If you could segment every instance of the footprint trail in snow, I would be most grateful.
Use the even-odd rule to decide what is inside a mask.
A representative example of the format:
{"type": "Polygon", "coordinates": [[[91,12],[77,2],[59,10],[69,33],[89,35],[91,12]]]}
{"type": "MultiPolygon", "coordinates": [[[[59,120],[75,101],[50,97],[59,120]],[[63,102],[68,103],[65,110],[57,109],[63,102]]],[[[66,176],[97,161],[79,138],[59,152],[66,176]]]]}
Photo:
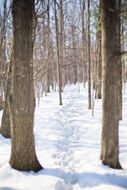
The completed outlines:
{"type": "Polygon", "coordinates": [[[40,102],[39,109],[36,110],[35,125],[36,144],[37,144],[38,157],[40,157],[42,161],[42,165],[44,164],[45,169],[43,172],[44,175],[49,176],[56,177],[56,181],[53,190],[78,190],[87,188],[92,188],[97,189],[101,183],[103,188],[103,183],[111,184],[111,187],[115,185],[121,186],[121,184],[125,184],[123,186],[127,187],[127,184],[124,183],[125,179],[121,179],[120,183],[117,177],[117,171],[115,175],[115,173],[107,167],[104,167],[101,163],[99,159],[100,153],[101,131],[101,101],[95,102],[96,106],[95,116],[93,118],[92,115],[91,110],[88,110],[87,89],[81,88],[81,92],[78,92],[78,88],[76,86],[72,86],[72,88],[67,89],[65,88],[63,95],[63,105],[61,106],[58,105],[58,93],[51,93],[40,102]],[[114,183],[113,184],[111,178],[113,178],[114,183]]]}

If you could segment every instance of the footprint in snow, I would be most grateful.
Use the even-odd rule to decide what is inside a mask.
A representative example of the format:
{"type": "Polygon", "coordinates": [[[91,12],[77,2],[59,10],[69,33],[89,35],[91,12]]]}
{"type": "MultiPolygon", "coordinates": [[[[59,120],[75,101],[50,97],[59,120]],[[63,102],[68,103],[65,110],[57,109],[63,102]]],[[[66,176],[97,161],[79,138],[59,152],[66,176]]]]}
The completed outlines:
{"type": "Polygon", "coordinates": [[[58,181],[55,186],[55,190],[73,190],[73,185],[71,184],[65,184],[61,181],[58,181]]]}

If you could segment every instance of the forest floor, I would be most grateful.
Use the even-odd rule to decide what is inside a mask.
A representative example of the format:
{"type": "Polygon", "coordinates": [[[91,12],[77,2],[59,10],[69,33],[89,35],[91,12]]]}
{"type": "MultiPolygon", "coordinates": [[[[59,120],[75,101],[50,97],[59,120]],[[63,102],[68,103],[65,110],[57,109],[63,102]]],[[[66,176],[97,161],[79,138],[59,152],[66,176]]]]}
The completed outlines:
{"type": "Polygon", "coordinates": [[[124,98],[123,111],[123,119],[120,123],[120,162],[124,169],[125,170],[115,170],[103,165],[99,159],[101,139],[101,115],[102,111],[101,106],[101,100],[96,100],[95,103],[94,118],[90,110],[87,109],[87,88],[84,89],[80,84],[80,93],[77,85],[66,86],[63,95],[63,106],[58,106],[58,95],[55,91],[40,99],[40,105],[37,102],[35,116],[35,134],[36,150],[38,158],[44,169],[37,173],[29,172],[20,172],[12,169],[8,163],[10,156],[10,140],[3,138],[0,134],[0,190],[80,190],[84,189],[105,190],[109,189],[112,190],[118,190],[127,189],[127,93],[125,88],[123,94],[124,98]]]}

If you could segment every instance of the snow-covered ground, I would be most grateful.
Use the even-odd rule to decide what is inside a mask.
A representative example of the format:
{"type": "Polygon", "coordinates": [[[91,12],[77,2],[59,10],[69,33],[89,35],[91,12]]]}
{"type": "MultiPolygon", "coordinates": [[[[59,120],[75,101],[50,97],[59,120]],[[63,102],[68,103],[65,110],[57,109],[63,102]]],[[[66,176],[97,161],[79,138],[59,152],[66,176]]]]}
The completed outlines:
{"type": "Polygon", "coordinates": [[[94,117],[92,117],[91,111],[88,111],[87,107],[87,90],[80,86],[80,92],[78,92],[78,87],[73,85],[72,86],[68,86],[64,89],[63,98],[63,106],[58,106],[58,94],[55,92],[49,93],[47,97],[44,97],[40,100],[40,104],[36,106],[35,119],[35,132],[36,150],[38,158],[44,168],[45,169],[37,173],[29,172],[31,173],[17,171],[11,168],[8,163],[10,155],[10,140],[4,139],[0,134],[0,190],[80,190],[84,189],[86,190],[90,189],[99,190],[118,190],[127,189],[127,93],[124,91],[123,120],[120,124],[120,160],[124,170],[115,170],[103,165],[99,159],[100,150],[101,128],[101,101],[99,100],[95,102],[95,106],[94,117]]]}

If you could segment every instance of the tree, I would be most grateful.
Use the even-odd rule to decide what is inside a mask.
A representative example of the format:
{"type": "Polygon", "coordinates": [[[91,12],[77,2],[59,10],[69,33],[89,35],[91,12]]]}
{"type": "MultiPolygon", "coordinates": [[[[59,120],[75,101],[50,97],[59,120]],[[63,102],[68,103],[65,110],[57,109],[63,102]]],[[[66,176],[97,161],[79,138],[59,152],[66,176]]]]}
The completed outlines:
{"type": "Polygon", "coordinates": [[[47,68],[47,91],[49,94],[50,90],[50,0],[48,0],[47,7],[47,19],[48,31],[48,35],[47,39],[48,37],[47,41],[49,42],[47,42],[48,46],[47,44],[48,48],[48,53],[47,68]]]}
{"type": "Polygon", "coordinates": [[[12,67],[12,61],[11,59],[9,66],[8,72],[8,76],[6,88],[5,95],[4,107],[3,112],[1,125],[0,132],[5,138],[10,138],[11,136],[11,131],[10,120],[9,105],[9,95],[11,87],[11,83],[12,67]]]}
{"type": "MultiPolygon", "coordinates": [[[[97,39],[98,45],[97,60],[97,82],[96,86],[97,84],[96,89],[96,98],[101,99],[102,95],[101,90],[102,92],[102,65],[101,50],[101,27],[100,14],[101,16],[100,8],[99,8],[98,23],[97,39]]],[[[100,1],[100,6],[101,4],[101,0],[100,1]]]]}
{"type": "Polygon", "coordinates": [[[91,54],[90,56],[91,50],[90,52],[91,48],[91,44],[90,31],[90,0],[87,0],[87,55],[88,67],[87,65],[88,73],[88,109],[91,109],[91,54]]]}
{"type": "Polygon", "coordinates": [[[59,94],[59,104],[62,105],[62,81],[61,72],[60,57],[61,53],[60,50],[61,52],[60,47],[60,40],[59,29],[57,13],[56,0],[54,0],[54,8],[55,22],[56,37],[56,47],[57,61],[57,78],[58,82],[59,94]]]}
{"type": "Polygon", "coordinates": [[[102,63],[103,89],[103,112],[102,127],[103,125],[102,133],[101,154],[101,159],[103,163],[108,165],[113,168],[120,169],[121,169],[121,166],[119,162],[119,140],[118,136],[119,118],[119,108],[118,95],[117,97],[118,91],[118,81],[119,71],[120,53],[119,32],[119,16],[118,5],[117,0],[102,0],[101,3],[101,20],[102,42],[102,63]]]}
{"type": "MultiPolygon", "coordinates": [[[[7,17],[8,13],[7,6],[7,0],[4,0],[3,3],[3,15],[1,27],[0,40],[0,69],[1,67],[0,82],[1,83],[0,85],[1,97],[3,93],[4,90],[5,98],[4,103],[3,105],[5,106],[0,106],[0,107],[4,107],[2,118],[1,126],[0,131],[0,132],[4,137],[9,138],[10,138],[10,124],[9,111],[7,99],[10,87],[10,69],[11,68],[9,65],[8,78],[7,82],[6,82],[3,76],[3,73],[5,73],[7,69],[4,68],[6,68],[5,66],[9,64],[6,64],[6,42],[7,24],[7,17]]],[[[3,98],[2,96],[0,102],[0,105],[2,101],[3,103],[3,98]]],[[[2,18],[2,15],[1,16],[2,18]]]]}
{"type": "Polygon", "coordinates": [[[2,5],[1,3],[2,11],[0,13],[0,110],[3,109],[3,93],[5,89],[5,79],[4,75],[6,68],[5,70],[6,56],[6,32],[7,26],[6,28],[7,14],[7,0],[3,0],[2,5]]]}
{"type": "MultiPolygon", "coordinates": [[[[63,55],[63,44],[64,46],[63,40],[64,34],[63,36],[64,32],[64,22],[63,7],[63,0],[59,0],[59,23],[58,21],[59,25],[59,50],[60,64],[61,68],[63,65],[63,60],[64,62],[63,55]]],[[[62,86],[63,80],[62,79],[63,71],[61,71],[61,92],[62,90],[62,86]]]]}
{"type": "MultiPolygon", "coordinates": [[[[118,87],[119,91],[118,89],[118,95],[119,109],[119,120],[122,120],[122,63],[120,58],[118,70],[119,71],[118,78],[118,87]]],[[[117,34],[118,36],[119,47],[121,48],[121,19],[120,15],[121,11],[121,6],[122,0],[119,0],[118,3],[118,11],[119,15],[118,19],[120,20],[118,20],[119,26],[118,24],[119,29],[117,34]]]]}
{"type": "Polygon", "coordinates": [[[87,72],[86,57],[86,36],[85,21],[85,16],[86,12],[85,14],[86,8],[86,4],[85,6],[86,1],[84,0],[81,1],[81,0],[80,1],[81,11],[81,15],[82,29],[82,57],[83,71],[83,79],[84,87],[87,79],[87,72]]]}
{"type": "Polygon", "coordinates": [[[21,171],[29,171],[31,170],[37,172],[42,168],[37,159],[35,151],[34,137],[33,133],[34,111],[35,105],[34,101],[33,82],[33,43],[32,39],[33,27],[34,0],[24,0],[20,1],[16,0],[13,0],[12,6],[13,28],[14,41],[13,48],[12,71],[12,81],[11,90],[9,96],[9,102],[10,102],[9,106],[11,126],[12,143],[11,152],[10,165],[14,168],[21,171]]]}

